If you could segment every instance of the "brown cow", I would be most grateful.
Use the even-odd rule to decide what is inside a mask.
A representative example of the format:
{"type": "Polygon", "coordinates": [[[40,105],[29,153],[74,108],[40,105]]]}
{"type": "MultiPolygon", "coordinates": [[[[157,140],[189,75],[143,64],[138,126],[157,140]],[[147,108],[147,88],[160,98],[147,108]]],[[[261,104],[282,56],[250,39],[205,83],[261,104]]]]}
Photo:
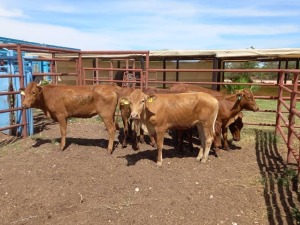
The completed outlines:
{"type": "MultiPolygon", "coordinates": [[[[219,109],[218,116],[216,123],[216,135],[214,141],[214,146],[217,157],[219,153],[219,149],[221,145],[221,132],[224,139],[224,148],[227,149],[229,148],[227,137],[227,129],[234,117],[236,117],[243,109],[254,111],[258,111],[259,109],[256,103],[252,92],[247,89],[243,90],[236,94],[223,94],[219,92],[208,89],[194,85],[186,84],[175,84],[169,89],[178,91],[178,90],[182,91],[201,92],[206,92],[215,96],[218,100],[220,105],[219,109]]],[[[239,123],[242,121],[238,121],[239,123]]]]}
{"type": "Polygon", "coordinates": [[[205,163],[207,160],[210,148],[213,140],[214,132],[214,126],[216,119],[219,105],[217,100],[211,95],[204,93],[196,93],[166,94],[156,94],[152,96],[148,95],[138,89],[132,92],[129,99],[131,103],[131,117],[134,119],[139,119],[147,128],[149,135],[154,137],[156,141],[158,150],[157,165],[162,165],[162,153],[164,134],[169,129],[186,129],[196,125],[198,130],[200,141],[201,139],[201,147],[198,155],[197,160],[205,163]]]}
{"type": "MultiPolygon", "coordinates": [[[[122,88],[118,88],[119,92],[118,94],[119,98],[119,101],[118,106],[120,110],[121,115],[124,128],[124,133],[122,142],[122,146],[124,149],[127,145],[127,139],[130,137],[132,143],[132,147],[135,151],[139,149],[139,143],[143,143],[145,142],[144,137],[144,133],[143,129],[141,129],[140,123],[137,121],[130,121],[129,119],[131,112],[130,107],[130,103],[128,100],[129,95],[134,91],[134,88],[130,87],[124,87],[122,88]]],[[[171,91],[169,90],[154,88],[145,88],[147,89],[143,89],[143,92],[147,94],[164,93],[168,93],[171,91]]],[[[156,145],[155,141],[151,136],[150,138],[151,144],[154,148],[156,145]]]]}
{"type": "MultiPolygon", "coordinates": [[[[212,95],[217,98],[220,97],[224,97],[224,94],[210,89],[200,87],[195,85],[181,84],[179,85],[175,85],[173,86],[169,89],[163,89],[155,88],[151,87],[146,89],[143,89],[143,92],[149,95],[153,94],[162,93],[167,94],[182,93],[193,92],[197,92],[197,90],[201,90],[201,92],[204,92],[212,95]]],[[[240,111],[240,113],[234,117],[232,117],[229,121],[223,134],[224,148],[229,148],[229,146],[227,136],[227,127],[229,126],[231,132],[233,137],[233,140],[238,141],[240,140],[240,132],[243,126],[243,125],[242,119],[243,115],[240,111]]],[[[190,152],[191,151],[193,150],[192,137],[192,129],[189,129],[185,131],[181,130],[177,130],[178,138],[178,148],[182,153],[183,151],[183,133],[186,133],[188,139],[190,152]]],[[[151,139],[152,143],[154,142],[151,139]]]]}
{"type": "Polygon", "coordinates": [[[25,97],[23,101],[23,108],[37,108],[42,110],[46,115],[51,117],[54,121],[58,121],[60,126],[61,136],[60,150],[64,149],[66,142],[66,138],[67,118],[71,117],[86,118],[92,117],[98,114],[103,120],[108,131],[109,135],[109,140],[108,149],[109,153],[112,153],[115,134],[114,116],[117,103],[117,92],[114,86],[108,85],[82,86],[51,85],[41,86],[34,82],[30,82],[24,91],[25,97]]]}

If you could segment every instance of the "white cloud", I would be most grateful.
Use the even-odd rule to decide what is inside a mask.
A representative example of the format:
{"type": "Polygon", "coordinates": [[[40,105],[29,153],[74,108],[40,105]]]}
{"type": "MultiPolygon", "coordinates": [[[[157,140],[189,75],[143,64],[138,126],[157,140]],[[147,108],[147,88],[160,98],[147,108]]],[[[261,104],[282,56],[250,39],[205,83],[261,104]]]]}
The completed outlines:
{"type": "Polygon", "coordinates": [[[55,45],[78,48],[85,50],[126,50],[141,49],[145,50],[168,49],[180,49],[245,48],[252,46],[281,47],[290,47],[299,45],[299,41],[283,35],[295,35],[300,32],[300,26],[292,20],[279,23],[272,23],[272,18],[282,16],[286,17],[298,13],[296,9],[283,9],[279,11],[260,8],[253,4],[249,8],[232,4],[235,8],[223,8],[218,4],[209,7],[200,5],[201,1],[177,1],[173,0],[161,1],[156,0],[144,1],[114,1],[65,1],[54,1],[51,5],[41,4],[36,0],[32,0],[30,4],[34,3],[38,6],[34,8],[29,4],[25,6],[15,3],[21,9],[9,8],[6,4],[4,9],[0,7],[1,36],[55,45]],[[52,12],[51,18],[39,18],[41,12],[52,12]],[[235,18],[234,22],[225,22],[221,19],[231,16],[235,18]],[[251,23],[252,17],[264,18],[251,23]],[[240,22],[244,17],[249,21],[244,24],[240,22]],[[236,40],[238,36],[243,36],[238,41],[236,40]],[[271,17],[266,21],[266,16],[271,17]],[[31,22],[24,19],[30,18],[31,22]]]}
{"type": "Polygon", "coordinates": [[[23,17],[26,15],[24,15],[22,10],[18,9],[10,8],[11,9],[0,7],[0,17],[5,17],[9,18],[16,17],[16,18],[19,17],[23,17]]]}

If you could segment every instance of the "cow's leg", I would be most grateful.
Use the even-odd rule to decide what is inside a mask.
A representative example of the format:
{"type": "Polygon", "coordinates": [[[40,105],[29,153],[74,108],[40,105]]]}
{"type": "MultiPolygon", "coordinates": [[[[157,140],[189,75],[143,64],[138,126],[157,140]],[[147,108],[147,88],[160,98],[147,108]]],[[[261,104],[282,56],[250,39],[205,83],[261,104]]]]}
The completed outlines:
{"type": "MultiPolygon", "coordinates": [[[[154,131],[152,135],[150,134],[151,132],[150,133],[148,129],[148,132],[150,140],[150,145],[155,148],[157,147],[155,137],[154,139],[155,133],[154,131]]],[[[140,123],[140,136],[139,140],[140,138],[140,143],[145,143],[144,136],[144,131],[140,123]]]]}
{"type": "Polygon", "coordinates": [[[140,122],[138,121],[132,121],[130,125],[131,128],[132,126],[131,130],[132,146],[132,147],[134,150],[138,150],[139,149],[139,145],[138,136],[140,136],[140,122]]]}
{"type": "Polygon", "coordinates": [[[177,130],[177,147],[180,154],[183,154],[184,153],[183,144],[183,136],[184,130],[177,130]]]}
{"type": "Polygon", "coordinates": [[[222,131],[223,141],[224,145],[223,143],[223,149],[228,150],[229,150],[228,137],[228,128],[222,127],[222,131]]]}
{"type": "Polygon", "coordinates": [[[105,119],[102,117],[103,120],[107,130],[108,130],[109,138],[108,149],[108,153],[110,153],[111,154],[113,150],[113,147],[115,135],[115,129],[113,117],[111,118],[107,118],[105,119]]]}
{"type": "Polygon", "coordinates": [[[204,150],[203,159],[202,157],[201,163],[206,163],[206,162],[208,159],[209,153],[214,137],[212,131],[213,130],[211,126],[207,126],[203,127],[203,136],[204,136],[201,140],[201,142],[203,138],[204,139],[203,141],[205,144],[205,146],[203,146],[204,150]]]}
{"type": "Polygon", "coordinates": [[[215,156],[218,157],[220,156],[221,140],[221,138],[222,126],[220,121],[216,121],[215,126],[215,134],[213,142],[214,152],[215,152],[215,156]]]}
{"type": "Polygon", "coordinates": [[[162,165],[163,159],[162,155],[163,145],[164,136],[165,132],[161,131],[156,131],[156,140],[158,153],[157,160],[157,165],[160,166],[162,165]]]}
{"type": "Polygon", "coordinates": [[[61,135],[60,150],[63,151],[65,147],[66,143],[66,138],[67,122],[67,118],[65,117],[58,117],[57,120],[59,124],[60,128],[61,135]]]}
{"type": "Polygon", "coordinates": [[[155,148],[157,147],[157,144],[155,143],[157,143],[153,135],[152,137],[150,134],[150,145],[155,148]]]}
{"type": "Polygon", "coordinates": [[[124,118],[122,119],[123,123],[124,130],[123,134],[124,134],[123,136],[122,147],[125,148],[127,147],[127,138],[129,134],[128,118],[124,118]]]}
{"type": "Polygon", "coordinates": [[[189,144],[189,148],[190,152],[193,152],[193,144],[192,140],[193,128],[189,128],[187,131],[187,136],[189,137],[187,137],[189,144]]]}
{"type": "Polygon", "coordinates": [[[140,123],[139,132],[139,142],[141,143],[145,143],[144,136],[144,131],[141,126],[141,125],[140,123]]]}
{"type": "Polygon", "coordinates": [[[199,139],[201,143],[198,155],[196,159],[198,160],[196,161],[200,161],[203,157],[203,151],[205,147],[205,139],[204,132],[203,128],[201,124],[198,124],[197,126],[199,137],[199,139]]]}

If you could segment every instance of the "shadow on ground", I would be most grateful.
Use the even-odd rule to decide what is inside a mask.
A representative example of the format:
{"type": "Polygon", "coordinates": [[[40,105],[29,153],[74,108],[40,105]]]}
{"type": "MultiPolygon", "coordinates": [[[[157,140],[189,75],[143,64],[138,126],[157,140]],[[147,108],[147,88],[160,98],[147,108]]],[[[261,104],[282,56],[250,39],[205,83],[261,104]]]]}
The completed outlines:
{"type": "Polygon", "coordinates": [[[269,221],[269,224],[297,224],[293,219],[293,211],[299,204],[299,196],[295,187],[297,184],[296,180],[289,176],[291,169],[288,169],[285,162],[282,157],[278,149],[277,144],[276,137],[274,133],[269,131],[255,130],[256,138],[256,152],[257,160],[262,178],[262,182],[264,186],[264,192],[263,192],[267,209],[267,217],[269,221]]]}

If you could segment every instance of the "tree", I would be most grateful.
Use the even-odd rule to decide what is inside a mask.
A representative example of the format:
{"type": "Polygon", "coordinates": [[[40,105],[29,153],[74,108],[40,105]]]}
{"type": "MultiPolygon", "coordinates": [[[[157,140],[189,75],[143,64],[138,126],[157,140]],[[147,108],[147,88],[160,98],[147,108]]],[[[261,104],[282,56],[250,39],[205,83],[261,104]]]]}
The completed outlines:
{"type": "MultiPolygon", "coordinates": [[[[252,72],[226,72],[224,76],[225,76],[225,78],[230,80],[235,83],[240,83],[242,84],[230,85],[224,85],[225,89],[226,89],[227,93],[234,93],[239,90],[241,90],[245,88],[249,85],[245,85],[242,83],[253,83],[252,79],[256,77],[256,73],[252,72]]],[[[255,61],[247,61],[243,62],[229,62],[225,64],[225,69],[255,69],[259,68],[259,62],[255,61]]],[[[251,86],[250,89],[253,90],[257,88],[257,86],[251,86]]]]}

